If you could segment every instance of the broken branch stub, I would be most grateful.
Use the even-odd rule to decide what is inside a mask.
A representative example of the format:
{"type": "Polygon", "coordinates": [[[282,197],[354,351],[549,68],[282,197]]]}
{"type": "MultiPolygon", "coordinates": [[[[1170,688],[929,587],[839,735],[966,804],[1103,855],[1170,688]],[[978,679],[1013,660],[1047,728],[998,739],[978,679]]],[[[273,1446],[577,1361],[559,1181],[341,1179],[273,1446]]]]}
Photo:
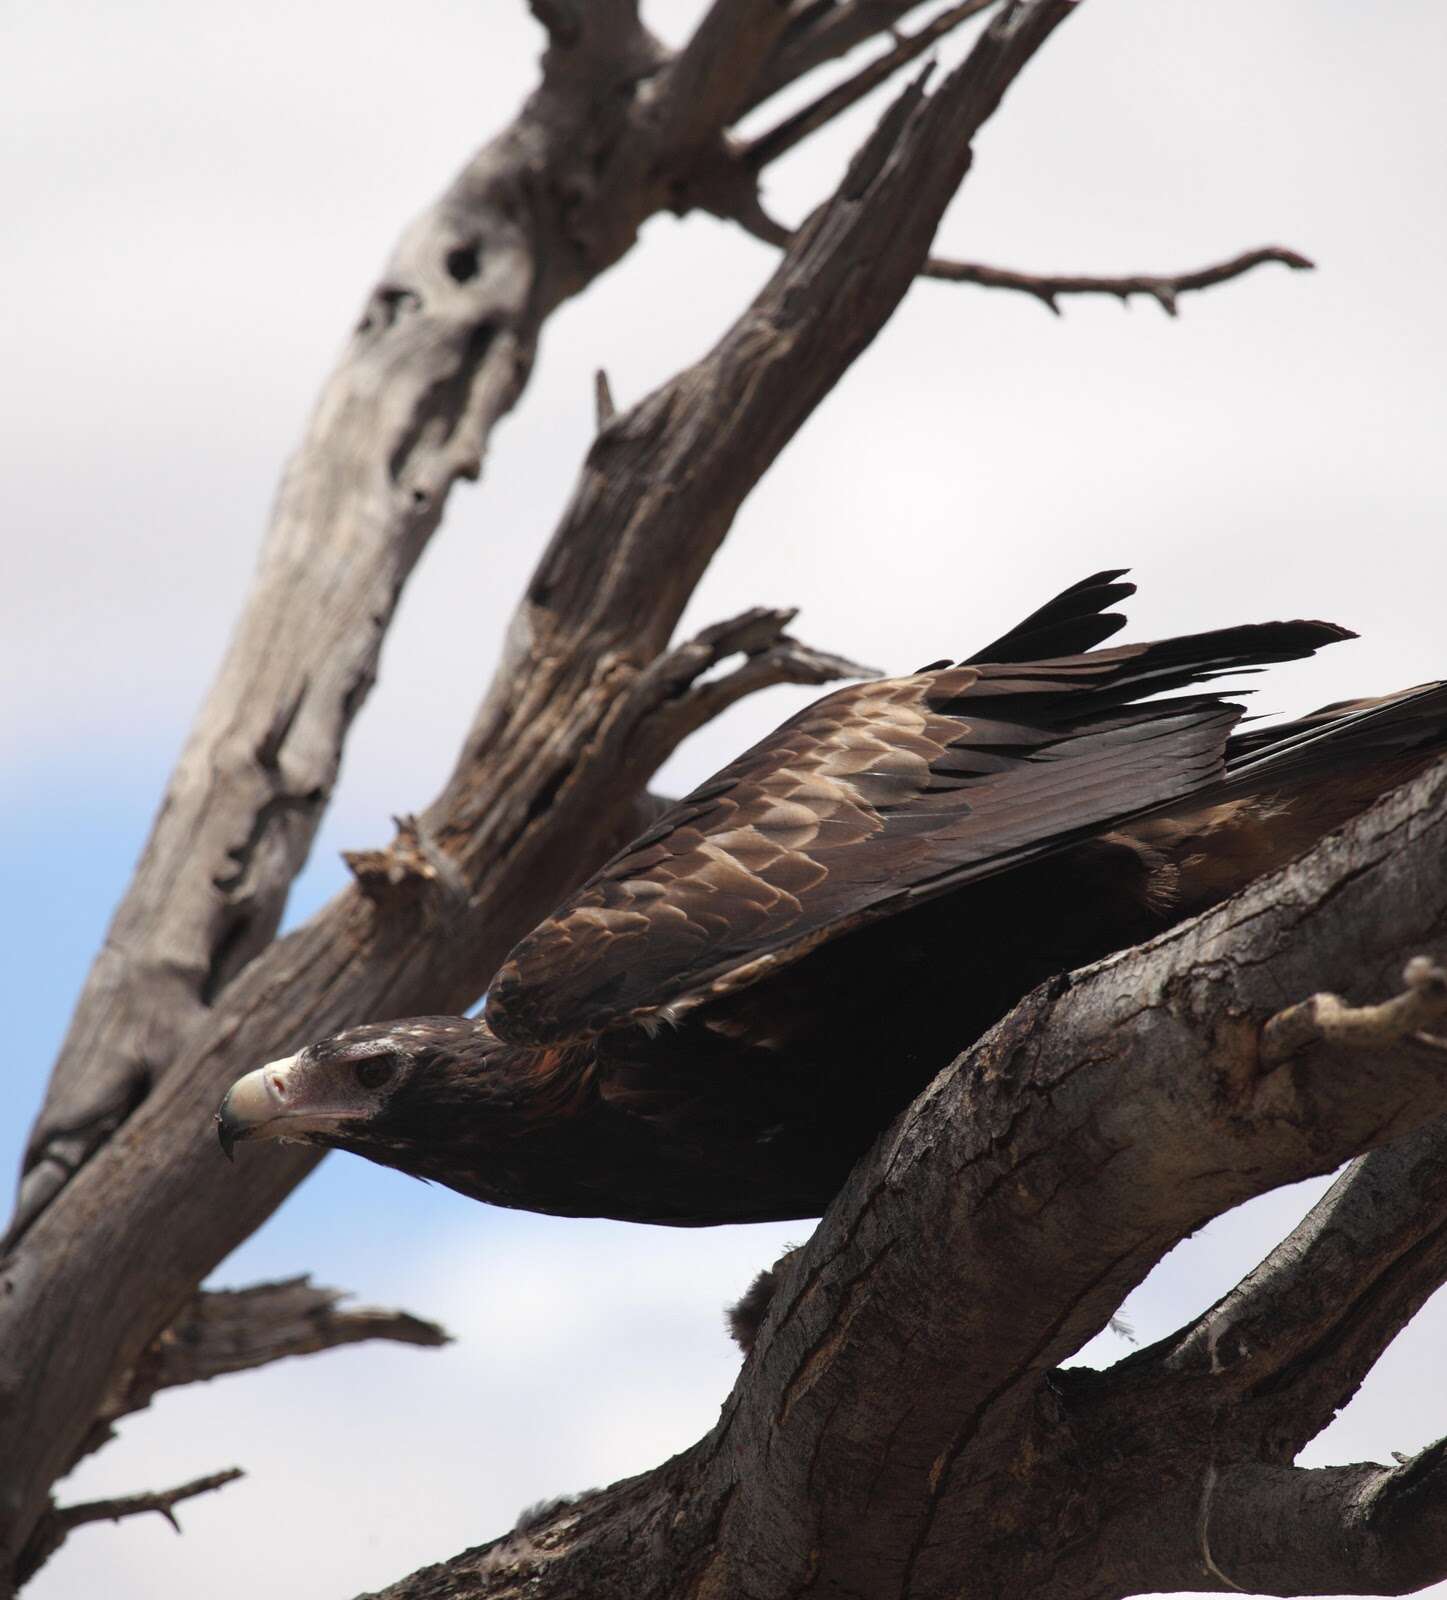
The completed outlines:
{"type": "Polygon", "coordinates": [[[1447,1051],[1447,1043],[1423,1032],[1447,1017],[1447,971],[1427,956],[1417,955],[1407,962],[1402,975],[1403,992],[1378,1005],[1352,1006],[1333,993],[1316,994],[1271,1016],[1262,1029],[1261,1058],[1267,1064],[1279,1064],[1314,1044],[1350,1049],[1380,1049],[1409,1040],[1447,1051]]]}

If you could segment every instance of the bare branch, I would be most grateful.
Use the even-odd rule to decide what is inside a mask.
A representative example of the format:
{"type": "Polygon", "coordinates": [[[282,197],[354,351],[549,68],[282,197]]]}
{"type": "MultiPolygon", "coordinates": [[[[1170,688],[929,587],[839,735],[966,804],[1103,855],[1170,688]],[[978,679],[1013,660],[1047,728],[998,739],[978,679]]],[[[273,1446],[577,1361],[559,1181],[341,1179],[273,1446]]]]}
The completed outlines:
{"type": "Polygon", "coordinates": [[[245,1476],[241,1469],[231,1468],[196,1479],[172,1489],[77,1504],[69,1507],[51,1507],[36,1528],[34,1536],[22,1557],[18,1573],[19,1581],[24,1584],[54,1554],[76,1528],[98,1521],[118,1522],[125,1518],[152,1512],[161,1514],[178,1535],[182,1530],[173,1509],[179,1503],[219,1489],[245,1476]]]}
{"type": "Polygon", "coordinates": [[[1148,295],[1171,316],[1178,315],[1177,296],[1232,280],[1264,263],[1281,263],[1294,270],[1313,270],[1314,263],[1296,251],[1274,246],[1250,250],[1227,261],[1190,272],[1170,276],[1142,275],[1111,276],[1026,274],[984,265],[930,257],[922,275],[947,281],[973,283],[984,287],[1017,290],[1034,296],[1058,315],[1060,295],[1103,294],[1127,302],[1132,295],[1148,295]]]}
{"type": "Polygon", "coordinates": [[[787,0],[714,0],[686,45],[658,78],[650,113],[656,139],[663,148],[688,155],[717,139],[720,131],[741,109],[788,20],[787,0]]]}
{"type": "Polygon", "coordinates": [[[703,630],[694,640],[675,647],[656,660],[636,681],[632,693],[639,722],[650,722],[646,738],[669,750],[730,706],[761,689],[784,683],[820,685],[843,678],[872,677],[877,672],[841,656],[819,651],[791,637],[784,631],[797,614],[794,609],[776,610],[756,608],[703,630]],[[736,654],[745,659],[730,672],[702,681],[704,674],[736,654]]]}
{"type": "Polygon", "coordinates": [[[974,16],[996,4],[999,0],[962,0],[936,16],[912,35],[894,35],[894,43],[886,52],[846,80],[828,90],[765,133],[747,142],[738,155],[744,167],[757,174],[874,90],[943,37],[974,16]]]}
{"type": "Polygon", "coordinates": [[[920,7],[924,0],[839,0],[810,3],[806,0],[790,18],[772,58],[756,82],[745,109],[751,109],[816,68],[843,55],[880,34],[893,35],[897,22],[920,7]]]}
{"type": "Polygon", "coordinates": [[[451,1337],[440,1325],[399,1310],[366,1307],[343,1308],[344,1291],[312,1284],[308,1275],[239,1289],[201,1291],[148,1349],[132,1377],[123,1412],[141,1409],[156,1392],[262,1366],[290,1357],[308,1355],[364,1341],[379,1340],[437,1349],[451,1342],[451,1337]]]}
{"type": "Polygon", "coordinates": [[[1407,1594],[1447,1577],[1447,1440],[1442,1440],[1394,1468],[1368,1464],[1312,1469],[1234,1462],[1219,1467],[1201,1504],[1209,1519],[1209,1560],[1183,1561],[1164,1573],[1163,1587],[1287,1596],[1318,1594],[1407,1594]]]}
{"type": "Polygon", "coordinates": [[[1272,1016],[1262,1028],[1261,1059],[1268,1064],[1277,1064],[1309,1047],[1320,1043],[1347,1049],[1380,1049],[1414,1039],[1447,1050],[1447,1042],[1420,1039],[1421,1032],[1447,1015],[1447,971],[1425,956],[1415,956],[1407,963],[1402,976],[1404,992],[1378,1005],[1355,1007],[1333,994],[1317,994],[1272,1016]]]}
{"type": "Polygon", "coordinates": [[[813,648],[782,632],[771,646],[750,654],[734,671],[696,686],[680,705],[681,727],[687,725],[689,731],[705,725],[728,707],[763,688],[781,684],[822,685],[845,678],[877,677],[878,671],[849,659],[813,648]]]}
{"type": "MultiPolygon", "coordinates": [[[[1263,247],[1199,270],[1168,277],[1145,275],[1106,277],[1082,275],[1037,275],[930,256],[920,274],[935,279],[1024,292],[1038,299],[1057,315],[1061,314],[1059,295],[1102,294],[1126,301],[1140,293],[1154,298],[1172,317],[1178,315],[1178,295],[1234,280],[1260,265],[1277,262],[1295,270],[1314,270],[1314,262],[1284,247],[1263,247]]],[[[752,236],[775,247],[786,247],[793,236],[790,230],[767,213],[756,191],[738,183],[737,170],[716,173],[714,183],[697,191],[694,199],[714,214],[739,224],[752,236]]]]}
{"type": "Polygon", "coordinates": [[[1130,1379],[1131,1405],[1157,1379],[1169,1384],[1171,1408],[1231,1405],[1231,1435],[1241,1448],[1265,1459],[1286,1463],[1344,1407],[1391,1341],[1447,1278],[1447,1125],[1437,1123],[1355,1161],[1304,1219],[1241,1283],[1193,1324],[1122,1365],[1119,1376],[1130,1379]]]}

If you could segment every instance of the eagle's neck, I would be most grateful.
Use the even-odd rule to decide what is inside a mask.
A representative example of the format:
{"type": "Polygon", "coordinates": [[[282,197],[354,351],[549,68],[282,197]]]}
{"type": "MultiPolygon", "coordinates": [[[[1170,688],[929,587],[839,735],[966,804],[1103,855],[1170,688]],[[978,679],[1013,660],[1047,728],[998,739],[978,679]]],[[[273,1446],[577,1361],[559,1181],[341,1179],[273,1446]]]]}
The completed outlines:
{"type": "Polygon", "coordinates": [[[453,1049],[411,1096],[353,1150],[488,1203],[566,1216],[599,1216],[684,1226],[723,1220],[772,1220],[818,1215],[819,1199],[848,1172],[848,1156],[820,1140],[809,1117],[784,1116],[767,1091],[754,1097],[716,1061],[700,1065],[687,1037],[616,1033],[559,1047],[533,1048],[506,1044],[479,1023],[476,1036],[453,1049]],[[740,1114],[754,1104],[758,1115],[740,1114]]]}

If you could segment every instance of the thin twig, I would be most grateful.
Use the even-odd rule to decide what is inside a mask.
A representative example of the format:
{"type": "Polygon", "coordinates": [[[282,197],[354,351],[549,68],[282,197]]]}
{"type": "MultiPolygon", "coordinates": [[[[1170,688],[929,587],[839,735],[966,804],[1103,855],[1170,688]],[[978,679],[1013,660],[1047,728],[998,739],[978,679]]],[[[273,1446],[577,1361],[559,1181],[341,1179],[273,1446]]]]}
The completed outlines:
{"type": "Polygon", "coordinates": [[[161,1514],[178,1534],[182,1531],[173,1508],[183,1501],[220,1489],[245,1475],[241,1468],[230,1468],[193,1480],[169,1490],[149,1492],[82,1503],[57,1509],[56,1516],[67,1532],[91,1522],[106,1520],[117,1522],[127,1517],[152,1512],[161,1514]]]}
{"type": "Polygon", "coordinates": [[[245,1476],[240,1468],[230,1468],[191,1481],[169,1490],[148,1492],[81,1503],[66,1507],[53,1507],[39,1523],[18,1567],[19,1581],[24,1583],[55,1553],[75,1529],[89,1523],[106,1520],[116,1522],[128,1517],[153,1512],[162,1515],[178,1534],[183,1532],[173,1508],[181,1502],[219,1489],[245,1476]]]}
{"type": "Polygon", "coordinates": [[[916,34],[895,36],[894,46],[849,78],[844,80],[745,145],[742,154],[743,163],[756,174],[877,88],[942,37],[972,17],[989,8],[997,0],[962,0],[926,23],[916,34]]]}
{"type": "Polygon", "coordinates": [[[878,35],[894,35],[899,21],[908,13],[921,9],[921,0],[837,0],[831,3],[800,7],[781,34],[775,52],[752,89],[744,109],[752,109],[813,70],[844,55],[878,35]]]}
{"type": "MultiPolygon", "coordinates": [[[[1265,263],[1280,263],[1294,270],[1314,270],[1314,261],[1286,247],[1269,246],[1250,250],[1226,261],[1171,277],[1143,274],[1116,276],[1031,274],[980,264],[929,256],[920,276],[1025,292],[1038,299],[1057,315],[1062,313],[1056,297],[1066,294],[1105,294],[1126,302],[1135,294],[1150,295],[1172,317],[1178,315],[1177,297],[1182,293],[1204,289],[1236,278],[1265,263]]],[[[733,221],[753,237],[778,248],[786,248],[794,236],[791,230],[767,213],[755,195],[745,204],[714,212],[733,221]]]]}
{"type": "Polygon", "coordinates": [[[1314,262],[1294,250],[1273,246],[1250,250],[1223,262],[1179,275],[1138,274],[1119,276],[1028,274],[981,264],[930,257],[921,275],[947,281],[973,283],[984,287],[1012,289],[1033,295],[1057,315],[1062,312],[1056,297],[1066,294],[1105,294],[1126,302],[1134,295],[1146,295],[1154,299],[1170,317],[1178,315],[1177,298],[1181,293],[1207,288],[1234,279],[1262,264],[1276,262],[1295,270],[1313,270],[1314,262]]]}

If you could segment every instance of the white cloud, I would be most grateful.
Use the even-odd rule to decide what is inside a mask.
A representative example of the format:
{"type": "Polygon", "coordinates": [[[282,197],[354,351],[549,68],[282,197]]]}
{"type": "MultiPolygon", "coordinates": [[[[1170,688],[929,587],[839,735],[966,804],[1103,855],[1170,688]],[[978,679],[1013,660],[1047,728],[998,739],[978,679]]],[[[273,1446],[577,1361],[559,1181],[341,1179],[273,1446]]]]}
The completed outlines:
{"type": "Polygon", "coordinates": [[[738,1369],[738,1354],[723,1332],[722,1307],[808,1226],[723,1229],[700,1233],[528,1217],[507,1218],[466,1206],[464,1220],[421,1242],[413,1257],[394,1261],[392,1294],[442,1320],[459,1341],[441,1353],[365,1345],[162,1396],[151,1411],[123,1424],[123,1438],[64,1485],[68,1501],[179,1482],[236,1462],[249,1472],[245,1481],[179,1510],[188,1537],[178,1542],[158,1518],[80,1531],[36,1583],[40,1598],[105,1593],[109,1600],[150,1600],[169,1593],[241,1600],[261,1592],[288,1595],[343,1594],[388,1582],[408,1570],[506,1531],[525,1505],[645,1470],[706,1432],[738,1369]]]}

